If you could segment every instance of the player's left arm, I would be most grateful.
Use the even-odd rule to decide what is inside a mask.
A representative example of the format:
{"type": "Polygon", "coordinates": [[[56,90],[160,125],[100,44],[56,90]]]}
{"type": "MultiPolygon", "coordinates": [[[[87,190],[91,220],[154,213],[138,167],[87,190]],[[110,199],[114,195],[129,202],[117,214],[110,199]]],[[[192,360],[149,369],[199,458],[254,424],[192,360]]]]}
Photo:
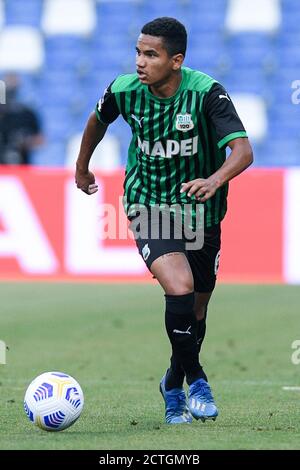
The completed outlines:
{"type": "Polygon", "coordinates": [[[212,91],[208,94],[205,104],[205,110],[207,118],[211,120],[216,130],[219,148],[229,146],[232,151],[222,166],[214,173],[205,179],[199,178],[182,184],[181,192],[187,192],[189,196],[195,195],[196,199],[203,203],[213,196],[220,187],[245,170],[253,161],[253,152],[242,123],[228,94],[220,84],[216,83],[213,87],[212,91]]]}

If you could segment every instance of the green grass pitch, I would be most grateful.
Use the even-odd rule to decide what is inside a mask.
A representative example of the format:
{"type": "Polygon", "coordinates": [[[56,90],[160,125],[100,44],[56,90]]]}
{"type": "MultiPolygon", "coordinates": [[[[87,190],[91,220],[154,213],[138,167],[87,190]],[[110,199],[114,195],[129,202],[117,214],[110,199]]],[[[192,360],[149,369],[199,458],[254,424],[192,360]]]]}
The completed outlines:
{"type": "Polygon", "coordinates": [[[300,449],[300,390],[283,390],[283,386],[300,387],[300,366],[292,363],[292,342],[300,337],[299,321],[300,303],[299,286],[232,285],[218,285],[210,304],[207,333],[202,357],[220,413],[216,422],[194,422],[190,425],[170,426],[164,424],[164,406],[158,390],[158,383],[168,364],[169,346],[164,329],[164,305],[162,292],[159,286],[138,284],[94,284],[0,283],[0,337],[8,346],[7,363],[0,366],[0,449],[158,449],[162,450],[241,449],[300,449]],[[23,398],[27,386],[36,375],[49,370],[63,371],[73,375],[82,386],[85,397],[85,408],[79,420],[67,430],[59,433],[48,433],[39,429],[28,420],[23,409],[23,398]]]}

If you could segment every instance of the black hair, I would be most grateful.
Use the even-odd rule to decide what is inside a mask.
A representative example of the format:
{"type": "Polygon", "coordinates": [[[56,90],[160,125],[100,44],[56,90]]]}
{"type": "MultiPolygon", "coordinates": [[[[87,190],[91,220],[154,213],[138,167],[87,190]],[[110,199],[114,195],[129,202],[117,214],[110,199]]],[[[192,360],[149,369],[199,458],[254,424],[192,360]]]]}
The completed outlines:
{"type": "Polygon", "coordinates": [[[184,25],[174,18],[168,17],[161,17],[153,20],[144,25],[140,33],[158,37],[162,37],[164,42],[165,49],[170,57],[176,54],[180,53],[185,56],[187,44],[187,33],[184,25]]]}

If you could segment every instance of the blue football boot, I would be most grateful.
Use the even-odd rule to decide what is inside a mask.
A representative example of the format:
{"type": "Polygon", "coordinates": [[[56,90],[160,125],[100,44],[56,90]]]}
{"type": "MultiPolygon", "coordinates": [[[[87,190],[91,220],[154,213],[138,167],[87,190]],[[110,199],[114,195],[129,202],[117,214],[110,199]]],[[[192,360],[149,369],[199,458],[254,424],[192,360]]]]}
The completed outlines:
{"type": "Polygon", "coordinates": [[[210,387],[206,380],[200,378],[190,385],[189,391],[188,404],[190,411],[192,415],[195,419],[199,419],[204,422],[208,419],[215,420],[218,415],[218,410],[215,404],[210,387]]]}
{"type": "Polygon", "coordinates": [[[164,375],[160,383],[160,391],[164,399],[165,403],[165,422],[169,424],[173,424],[192,423],[192,416],[190,412],[186,403],[186,397],[183,388],[176,388],[166,391],[165,386],[165,382],[166,376],[164,375]]]}

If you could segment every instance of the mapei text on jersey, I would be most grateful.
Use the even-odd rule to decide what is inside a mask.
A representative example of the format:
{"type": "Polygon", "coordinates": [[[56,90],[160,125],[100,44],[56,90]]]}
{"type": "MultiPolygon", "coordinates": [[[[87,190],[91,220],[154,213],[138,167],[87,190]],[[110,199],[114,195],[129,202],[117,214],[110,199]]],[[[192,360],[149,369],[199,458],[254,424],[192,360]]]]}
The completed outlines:
{"type": "Polygon", "coordinates": [[[138,135],[138,145],[144,154],[151,156],[156,156],[161,157],[170,158],[175,155],[184,156],[190,156],[198,153],[198,136],[194,136],[193,138],[186,139],[179,141],[169,139],[164,142],[160,141],[155,141],[151,149],[150,141],[144,140],[142,141],[138,135]]]}

